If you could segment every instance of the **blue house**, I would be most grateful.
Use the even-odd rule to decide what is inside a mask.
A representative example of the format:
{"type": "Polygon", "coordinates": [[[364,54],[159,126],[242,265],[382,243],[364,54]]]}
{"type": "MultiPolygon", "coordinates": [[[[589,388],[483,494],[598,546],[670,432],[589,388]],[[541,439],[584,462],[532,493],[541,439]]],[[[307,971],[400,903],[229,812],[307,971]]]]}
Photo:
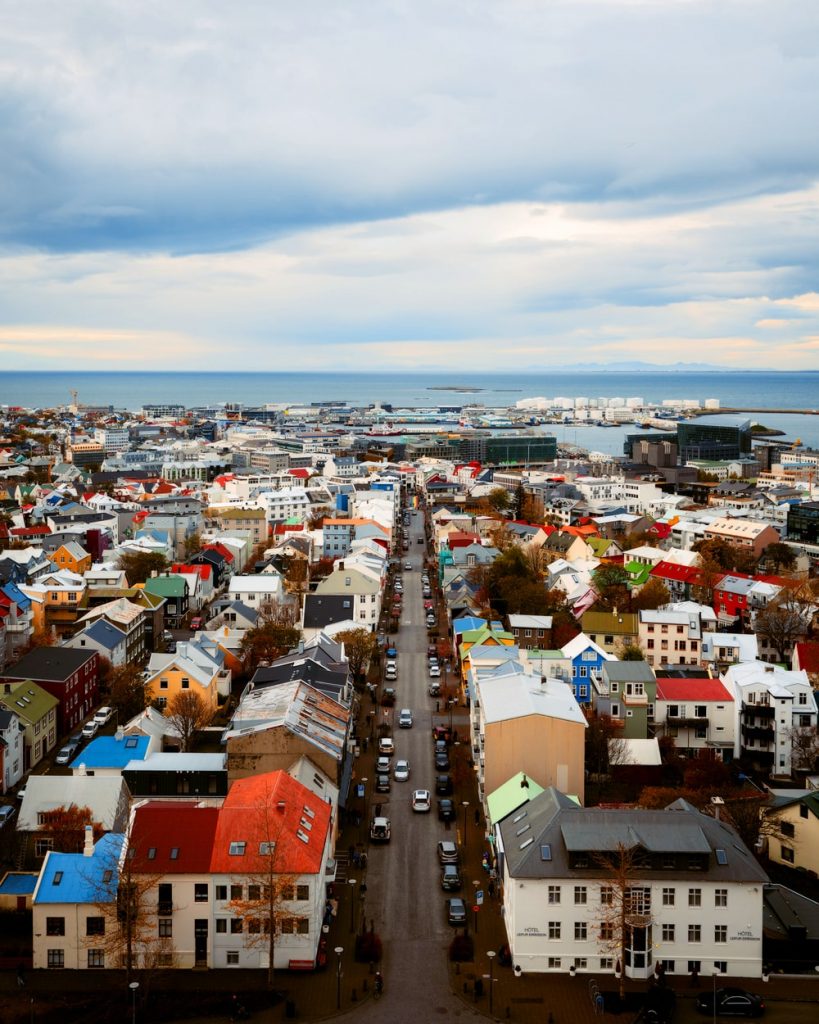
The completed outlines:
{"type": "Polygon", "coordinates": [[[571,660],[572,666],[572,686],[575,698],[580,706],[591,704],[592,685],[590,677],[592,673],[600,670],[604,662],[617,660],[614,656],[607,653],[589,638],[586,634],[582,632],[562,647],[563,656],[571,660]]]}

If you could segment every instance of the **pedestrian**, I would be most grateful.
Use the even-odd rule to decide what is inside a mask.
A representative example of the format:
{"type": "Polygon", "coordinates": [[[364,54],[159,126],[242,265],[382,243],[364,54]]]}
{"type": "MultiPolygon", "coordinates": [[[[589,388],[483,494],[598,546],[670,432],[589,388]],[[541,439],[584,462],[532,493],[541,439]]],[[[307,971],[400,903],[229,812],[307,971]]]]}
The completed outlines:
{"type": "Polygon", "coordinates": [[[474,813],[474,821],[476,827],[480,824],[480,809],[476,808],[475,812],[474,813]]]}
{"type": "Polygon", "coordinates": [[[488,886],[488,893],[490,898],[494,898],[495,894],[495,886],[494,881],[490,879],[488,886]]]}
{"type": "Polygon", "coordinates": [[[436,701],[436,713],[440,711],[440,702],[438,701],[436,701]]]}
{"type": "Polygon", "coordinates": [[[18,987],[21,989],[25,988],[26,983],[24,973],[24,967],[22,963],[19,963],[17,970],[17,979],[18,987]]]}
{"type": "Polygon", "coordinates": [[[354,845],[350,844],[348,848],[348,863],[352,863],[354,859],[355,849],[354,845]]]}

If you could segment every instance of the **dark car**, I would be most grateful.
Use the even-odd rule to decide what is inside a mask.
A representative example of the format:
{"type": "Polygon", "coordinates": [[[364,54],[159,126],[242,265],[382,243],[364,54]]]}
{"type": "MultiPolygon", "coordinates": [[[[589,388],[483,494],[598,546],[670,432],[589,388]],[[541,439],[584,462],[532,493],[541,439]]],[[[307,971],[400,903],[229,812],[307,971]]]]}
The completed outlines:
{"type": "Polygon", "coordinates": [[[376,778],[376,784],[375,786],[376,792],[389,792],[391,788],[390,776],[386,774],[378,774],[376,778]]]}
{"type": "Polygon", "coordinates": [[[446,864],[442,867],[441,880],[441,885],[443,890],[448,891],[456,891],[460,890],[462,883],[461,875],[458,866],[454,864],[446,864]]]}
{"type": "Polygon", "coordinates": [[[448,771],[450,767],[450,763],[448,755],[446,751],[441,752],[436,752],[434,762],[434,766],[437,771],[443,772],[448,771]]]}
{"type": "Polygon", "coordinates": [[[435,791],[437,795],[444,796],[450,795],[453,791],[453,785],[451,776],[447,774],[441,774],[436,776],[435,785],[435,791]]]}
{"type": "Polygon", "coordinates": [[[455,816],[455,807],[453,801],[450,799],[440,799],[438,802],[438,819],[447,822],[454,820],[455,816]]]}
{"type": "Polygon", "coordinates": [[[462,926],[466,924],[466,906],[464,900],[459,897],[453,897],[446,900],[448,923],[452,926],[462,926]]]}
{"type": "MultiPolygon", "coordinates": [[[[716,1016],[727,1016],[757,1017],[762,1015],[765,1009],[764,1001],[760,996],[740,988],[730,987],[725,987],[716,989],[716,1016]]],[[[714,1015],[714,993],[710,991],[705,991],[698,996],[696,1002],[697,1010],[703,1014],[714,1015]]]]}
{"type": "Polygon", "coordinates": [[[434,742],[434,753],[447,752],[448,746],[447,739],[438,735],[435,735],[434,742]]]}

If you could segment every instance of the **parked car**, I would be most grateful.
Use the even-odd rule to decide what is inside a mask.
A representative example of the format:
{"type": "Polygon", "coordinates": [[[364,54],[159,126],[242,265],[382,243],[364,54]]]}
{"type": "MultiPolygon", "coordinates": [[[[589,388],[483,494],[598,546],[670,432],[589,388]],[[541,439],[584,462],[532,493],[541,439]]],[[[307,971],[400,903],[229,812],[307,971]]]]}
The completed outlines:
{"type": "Polygon", "coordinates": [[[378,745],[379,754],[390,756],[394,755],[395,751],[394,741],[393,741],[392,737],[383,737],[379,739],[379,747],[378,745]]]}
{"type": "Polygon", "coordinates": [[[457,864],[444,864],[442,868],[441,877],[441,882],[442,888],[446,891],[456,891],[460,890],[462,883],[461,875],[457,864]]]}
{"type": "Polygon", "coordinates": [[[76,746],[69,743],[63,746],[59,751],[54,762],[61,766],[69,764],[75,755],[77,748],[76,746]]]}
{"type": "Polygon", "coordinates": [[[430,664],[429,670],[429,674],[431,678],[439,678],[441,674],[440,669],[437,663],[435,664],[430,664]]]}
{"type": "Polygon", "coordinates": [[[436,620],[434,615],[428,614],[426,618],[426,625],[430,628],[435,626],[436,620]]]}
{"type": "Polygon", "coordinates": [[[388,659],[393,659],[397,658],[398,651],[395,646],[392,645],[388,647],[387,646],[386,655],[388,659]]]}
{"type": "Polygon", "coordinates": [[[444,840],[438,842],[437,847],[439,862],[443,864],[453,863],[457,864],[459,860],[459,854],[457,845],[453,842],[444,840]]]}
{"type": "Polygon", "coordinates": [[[399,728],[412,728],[413,722],[412,713],[410,709],[404,708],[399,712],[399,728]]]}
{"type": "Polygon", "coordinates": [[[428,658],[437,657],[437,648],[435,644],[429,644],[427,651],[428,658]]]}
{"type": "Polygon", "coordinates": [[[440,683],[436,681],[431,681],[428,690],[429,695],[434,698],[440,697],[441,692],[441,688],[440,683]]]}
{"type": "Polygon", "coordinates": [[[390,776],[387,774],[378,774],[376,777],[375,791],[381,793],[390,792],[391,787],[390,776]]]}
{"type": "Polygon", "coordinates": [[[203,617],[199,616],[194,616],[190,621],[190,629],[193,631],[197,631],[202,629],[204,625],[203,617]]]}
{"type": "Polygon", "coordinates": [[[409,781],[410,773],[410,766],[408,760],[403,759],[397,761],[394,769],[393,776],[396,782],[401,782],[409,781]]]}
{"type": "Polygon", "coordinates": [[[436,752],[434,760],[434,766],[437,772],[444,772],[448,771],[450,767],[450,763],[448,755],[446,751],[441,752],[436,752]]]}
{"type": "Polygon", "coordinates": [[[105,724],[110,720],[114,713],[114,708],[107,706],[103,706],[97,710],[94,716],[94,720],[101,726],[105,724]]]}
{"type": "Polygon", "coordinates": [[[438,819],[447,822],[455,820],[455,807],[453,801],[449,798],[438,800],[438,819]]]}
{"type": "Polygon", "coordinates": [[[391,765],[391,759],[387,756],[379,756],[376,760],[376,772],[380,774],[385,774],[389,773],[391,765]]]}
{"type": "Polygon", "coordinates": [[[442,736],[437,733],[433,733],[434,743],[434,752],[436,753],[447,752],[448,744],[448,736],[442,736]]]}
{"type": "Polygon", "coordinates": [[[86,739],[90,739],[94,737],[98,731],[100,725],[93,719],[83,725],[82,734],[86,739]]]}
{"type": "Polygon", "coordinates": [[[371,842],[376,842],[389,843],[391,836],[391,824],[389,818],[382,816],[375,816],[372,821],[370,829],[370,838],[371,842]]]}
{"type": "Polygon", "coordinates": [[[404,570],[408,572],[412,570],[412,563],[407,561],[404,565],[404,570]]]}
{"type": "MultiPolygon", "coordinates": [[[[716,989],[716,1016],[727,1016],[757,1017],[763,1015],[765,1008],[765,1004],[762,997],[746,990],[734,987],[724,987],[716,989]]],[[[714,1015],[714,992],[706,990],[697,997],[696,1004],[698,1012],[710,1015],[714,1015]]]]}
{"type": "Polygon", "coordinates": [[[453,792],[453,785],[451,776],[448,774],[441,774],[436,775],[435,788],[436,795],[447,796],[453,792]]]}
{"type": "Polygon", "coordinates": [[[11,805],[0,806],[0,828],[4,827],[13,817],[16,812],[16,808],[11,805]]]}
{"type": "Polygon", "coordinates": [[[165,630],[162,634],[162,641],[166,644],[174,641],[174,637],[173,633],[169,630],[165,630]]]}
{"type": "Polygon", "coordinates": [[[392,687],[385,687],[381,699],[381,705],[385,707],[394,707],[396,700],[396,690],[392,687]]]}
{"type": "Polygon", "coordinates": [[[424,789],[414,790],[412,797],[412,810],[415,812],[425,813],[430,811],[431,807],[431,799],[429,791],[424,789]]]}
{"type": "Polygon", "coordinates": [[[466,924],[466,906],[464,900],[459,897],[453,897],[446,900],[448,924],[455,926],[462,926],[466,924]]]}

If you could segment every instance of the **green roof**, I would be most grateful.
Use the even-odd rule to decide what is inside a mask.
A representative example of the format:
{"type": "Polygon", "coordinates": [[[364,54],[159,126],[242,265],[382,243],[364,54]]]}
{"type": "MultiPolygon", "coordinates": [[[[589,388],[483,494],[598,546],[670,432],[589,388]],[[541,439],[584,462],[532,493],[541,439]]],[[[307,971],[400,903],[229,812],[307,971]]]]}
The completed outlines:
{"type": "Polygon", "coordinates": [[[593,536],[585,538],[587,544],[592,548],[593,551],[597,556],[601,551],[605,551],[614,542],[610,539],[596,536],[593,536]]]}
{"type": "Polygon", "coordinates": [[[152,594],[160,596],[164,598],[185,596],[187,592],[187,586],[186,582],[182,576],[178,574],[172,574],[148,578],[145,582],[145,591],[152,594]]]}
{"type": "Polygon", "coordinates": [[[632,578],[630,582],[633,584],[640,584],[646,582],[652,570],[652,566],[636,561],[632,561],[625,566],[625,570],[632,578]]]}
{"type": "Polygon", "coordinates": [[[8,694],[3,695],[1,699],[5,707],[14,712],[24,721],[35,723],[39,721],[60,703],[58,698],[50,694],[44,689],[31,681],[25,681],[13,687],[8,694]]]}
{"type": "Polygon", "coordinates": [[[496,824],[508,816],[514,811],[533,798],[544,792],[543,788],[520,771],[487,796],[487,806],[491,823],[496,824]]]}
{"type": "Polygon", "coordinates": [[[581,624],[584,632],[598,633],[636,635],[638,631],[638,616],[634,613],[621,613],[594,611],[586,611],[581,618],[581,624]]]}

